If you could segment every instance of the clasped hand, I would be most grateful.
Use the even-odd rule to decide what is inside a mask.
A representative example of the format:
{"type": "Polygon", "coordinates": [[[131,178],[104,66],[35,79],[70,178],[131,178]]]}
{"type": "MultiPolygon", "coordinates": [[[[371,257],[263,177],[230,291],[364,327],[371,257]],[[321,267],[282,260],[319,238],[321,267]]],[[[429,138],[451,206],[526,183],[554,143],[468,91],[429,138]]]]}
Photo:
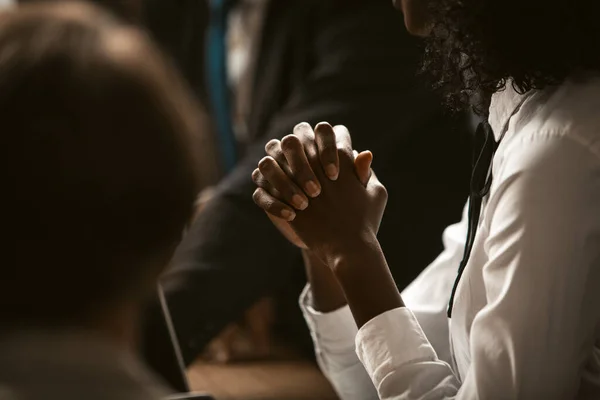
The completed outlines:
{"type": "Polygon", "coordinates": [[[279,229],[293,244],[311,251],[325,262],[329,262],[332,258],[351,254],[363,244],[375,241],[387,200],[387,191],[370,169],[373,155],[367,151],[359,154],[353,151],[349,131],[343,126],[333,127],[326,123],[319,123],[314,130],[309,124],[303,123],[294,127],[294,132],[280,140],[272,140],[266,146],[267,156],[260,161],[252,176],[258,187],[253,196],[255,203],[264,210],[279,229]]]}

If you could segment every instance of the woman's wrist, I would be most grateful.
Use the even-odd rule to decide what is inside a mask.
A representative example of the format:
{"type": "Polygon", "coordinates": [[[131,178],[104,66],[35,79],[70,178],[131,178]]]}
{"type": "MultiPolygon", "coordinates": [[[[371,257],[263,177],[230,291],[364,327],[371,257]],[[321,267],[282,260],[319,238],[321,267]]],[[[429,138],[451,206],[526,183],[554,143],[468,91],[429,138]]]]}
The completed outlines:
{"type": "Polygon", "coordinates": [[[374,236],[367,236],[356,242],[344,251],[331,254],[329,262],[333,272],[343,291],[359,328],[373,318],[387,311],[404,306],[402,299],[390,271],[378,241],[374,236]]]}
{"type": "Polygon", "coordinates": [[[352,261],[377,252],[381,251],[376,234],[368,232],[361,234],[351,235],[345,240],[330,246],[324,251],[322,257],[335,275],[341,269],[352,266],[357,267],[352,261]]]}
{"type": "Polygon", "coordinates": [[[308,250],[303,250],[303,255],[308,281],[311,287],[312,299],[310,306],[317,311],[324,313],[332,312],[347,305],[344,294],[336,278],[328,264],[323,261],[313,253],[308,250]]]}

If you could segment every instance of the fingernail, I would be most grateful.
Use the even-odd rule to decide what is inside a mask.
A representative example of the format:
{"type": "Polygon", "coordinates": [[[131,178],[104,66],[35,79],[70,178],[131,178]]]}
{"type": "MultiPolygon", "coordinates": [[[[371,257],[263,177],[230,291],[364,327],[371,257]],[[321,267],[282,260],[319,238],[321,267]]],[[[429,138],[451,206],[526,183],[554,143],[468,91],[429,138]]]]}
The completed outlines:
{"type": "Polygon", "coordinates": [[[332,180],[337,180],[338,176],[338,169],[336,165],[334,164],[330,164],[326,166],[326,173],[328,177],[332,180]]]}
{"type": "Polygon", "coordinates": [[[297,194],[292,197],[292,201],[294,205],[297,209],[302,210],[306,209],[308,206],[308,201],[300,195],[297,194]]]}
{"type": "Polygon", "coordinates": [[[308,181],[310,182],[306,183],[306,190],[308,194],[312,197],[316,197],[320,194],[321,190],[319,186],[313,181],[308,181]]]}
{"type": "Polygon", "coordinates": [[[285,209],[284,208],[281,212],[281,214],[282,218],[289,222],[294,220],[296,216],[296,214],[292,211],[285,209]]]}

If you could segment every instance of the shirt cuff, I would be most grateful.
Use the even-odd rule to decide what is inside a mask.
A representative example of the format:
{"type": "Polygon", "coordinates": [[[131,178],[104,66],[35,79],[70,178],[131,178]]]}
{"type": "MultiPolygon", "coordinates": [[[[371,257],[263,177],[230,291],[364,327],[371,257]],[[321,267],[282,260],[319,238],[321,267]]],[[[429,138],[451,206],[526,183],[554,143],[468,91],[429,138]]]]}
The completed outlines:
{"type": "Polygon", "coordinates": [[[300,296],[300,306],[311,333],[317,352],[324,350],[330,353],[340,353],[348,351],[348,349],[354,350],[356,336],[358,329],[348,305],[332,312],[326,313],[322,313],[315,310],[311,307],[312,301],[312,292],[309,284],[307,285],[300,296]]]}
{"type": "Polygon", "coordinates": [[[417,362],[438,361],[436,353],[423,332],[414,314],[406,307],[391,310],[374,318],[362,327],[356,337],[356,351],[359,358],[377,388],[386,376],[405,365],[417,362]]]}

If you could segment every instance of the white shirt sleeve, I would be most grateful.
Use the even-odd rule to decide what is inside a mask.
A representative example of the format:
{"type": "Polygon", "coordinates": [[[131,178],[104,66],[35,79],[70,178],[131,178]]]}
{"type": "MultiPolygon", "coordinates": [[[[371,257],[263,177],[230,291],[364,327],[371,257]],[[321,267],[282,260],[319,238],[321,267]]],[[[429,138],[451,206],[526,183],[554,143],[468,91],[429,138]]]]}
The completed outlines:
{"type": "Polygon", "coordinates": [[[457,275],[458,267],[463,256],[468,224],[467,207],[465,206],[461,222],[447,227],[442,235],[444,250],[401,294],[405,304],[412,312],[436,353],[438,358],[444,362],[451,363],[451,356],[449,334],[449,322],[447,316],[447,312],[451,290],[457,275]]]}
{"type": "MultiPolygon", "coordinates": [[[[331,313],[324,314],[316,311],[310,307],[310,286],[307,286],[300,299],[300,304],[311,333],[319,366],[342,400],[366,400],[379,398],[371,379],[357,356],[355,344],[357,328],[350,310],[347,306],[331,313]]],[[[450,358],[448,323],[446,314],[451,288],[457,273],[457,267],[462,256],[466,234],[466,207],[462,222],[446,228],[443,237],[444,251],[418,278],[405,289],[402,295],[406,304],[410,307],[435,349],[439,358],[448,362],[450,358]]]]}
{"type": "Polygon", "coordinates": [[[470,333],[470,364],[460,380],[448,364],[440,360],[412,312],[406,308],[389,311],[368,322],[357,335],[357,353],[374,383],[381,399],[516,399],[534,399],[557,400],[577,398],[585,369],[592,351],[600,312],[600,279],[598,239],[600,235],[600,187],[598,159],[582,145],[572,140],[542,136],[539,140],[512,150],[511,159],[503,163],[486,211],[484,226],[488,231],[484,246],[488,260],[482,270],[487,305],[474,318],[470,333]]]}
{"type": "Polygon", "coordinates": [[[341,400],[375,400],[379,398],[370,377],[356,355],[355,348],[355,339],[358,329],[348,306],[342,308],[333,312],[324,314],[316,311],[311,307],[311,294],[310,287],[308,284],[300,298],[300,305],[313,339],[317,361],[321,370],[332,385],[341,400]]]}

